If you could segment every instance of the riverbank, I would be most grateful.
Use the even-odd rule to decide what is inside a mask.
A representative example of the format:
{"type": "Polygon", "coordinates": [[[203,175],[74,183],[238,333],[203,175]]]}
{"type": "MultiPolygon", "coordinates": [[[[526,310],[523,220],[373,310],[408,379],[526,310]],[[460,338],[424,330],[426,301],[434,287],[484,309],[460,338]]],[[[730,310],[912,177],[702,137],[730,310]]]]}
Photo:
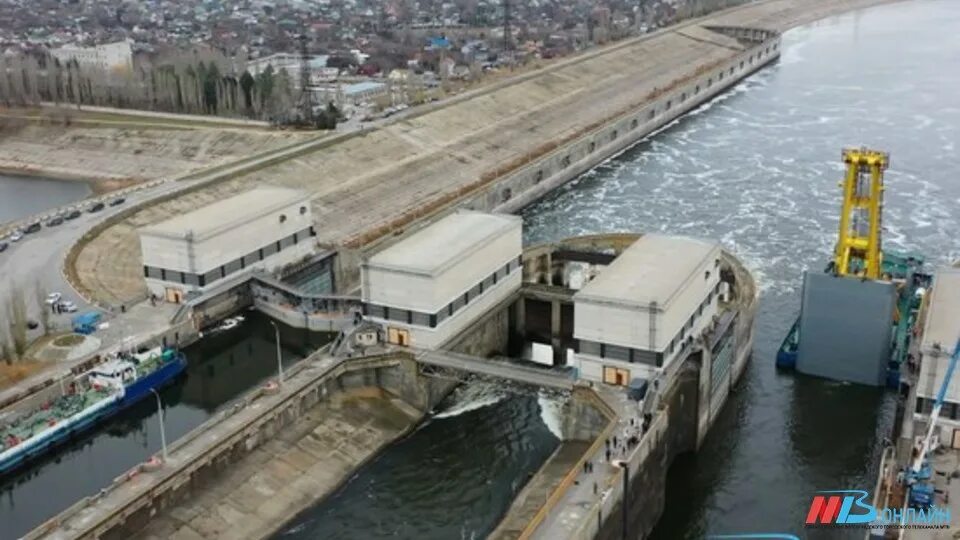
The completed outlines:
{"type": "Polygon", "coordinates": [[[90,195],[96,196],[106,194],[139,184],[143,179],[124,177],[111,177],[107,175],[96,177],[92,177],[76,173],[72,170],[55,168],[26,166],[20,167],[0,166],[0,180],[3,177],[29,179],[35,179],[70,182],[78,182],[86,184],[90,189],[90,195]]]}

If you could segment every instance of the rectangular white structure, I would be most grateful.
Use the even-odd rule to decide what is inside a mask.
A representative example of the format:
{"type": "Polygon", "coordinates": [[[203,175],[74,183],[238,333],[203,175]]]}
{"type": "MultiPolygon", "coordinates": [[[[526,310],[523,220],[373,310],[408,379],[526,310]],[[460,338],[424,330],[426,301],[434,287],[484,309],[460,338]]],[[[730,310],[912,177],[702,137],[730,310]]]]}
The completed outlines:
{"type": "Polygon", "coordinates": [[[181,302],[189,292],[202,293],[230,278],[255,269],[271,271],[309,256],[314,250],[312,216],[308,196],[302,191],[273,187],[260,187],[160,223],[144,227],[139,230],[145,277],[150,293],[172,302],[181,302]]]}
{"type": "MultiPolygon", "coordinates": [[[[920,373],[917,383],[917,405],[914,414],[924,417],[928,417],[947,371],[952,353],[960,335],[960,268],[945,267],[938,269],[935,274],[923,329],[923,335],[920,347],[921,356],[920,373]]],[[[948,446],[957,446],[960,442],[960,369],[954,373],[948,387],[938,424],[942,426],[940,435],[942,443],[948,446]]]]}
{"type": "Polygon", "coordinates": [[[576,362],[582,378],[623,385],[636,377],[652,378],[679,356],[717,313],[717,298],[720,291],[720,267],[721,247],[716,243],[681,237],[648,234],[641,237],[574,295],[574,337],[578,343],[576,362]]]}
{"type": "Polygon", "coordinates": [[[488,214],[470,211],[459,211],[441,219],[369,258],[361,267],[362,296],[365,318],[386,325],[388,342],[403,345],[436,349],[495,305],[509,297],[520,288],[522,277],[522,220],[517,216],[488,214]]]}

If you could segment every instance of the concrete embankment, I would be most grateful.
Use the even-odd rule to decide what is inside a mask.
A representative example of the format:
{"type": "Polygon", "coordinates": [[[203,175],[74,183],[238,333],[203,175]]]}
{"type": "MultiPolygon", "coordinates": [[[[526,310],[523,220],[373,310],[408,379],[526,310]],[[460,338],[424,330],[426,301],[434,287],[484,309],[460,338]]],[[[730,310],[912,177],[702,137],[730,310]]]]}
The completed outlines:
{"type": "Polygon", "coordinates": [[[189,498],[161,511],[137,536],[150,539],[185,538],[259,539],[269,536],[297,514],[333,491],[369,458],[416,425],[422,416],[421,412],[376,388],[345,390],[312,407],[298,420],[278,433],[270,440],[236,463],[189,498]]]}
{"type": "Polygon", "coordinates": [[[192,533],[214,537],[234,538],[245,533],[257,537],[267,534],[297,511],[315,502],[350,476],[351,467],[372,457],[383,446],[410,427],[453,389],[453,381],[421,377],[413,360],[400,352],[349,360],[337,359],[318,353],[296,365],[276,392],[261,387],[175,443],[171,448],[167,464],[152,473],[145,464],[121,476],[99,494],[84,499],[29,534],[26,538],[128,538],[138,534],[158,516],[164,517],[152,534],[165,534],[175,529],[187,537],[198,537],[192,533]],[[275,467],[282,474],[291,474],[290,462],[306,473],[288,489],[263,474],[262,467],[275,467]],[[192,503],[178,506],[188,499],[206,501],[217,515],[191,515],[192,503]],[[230,518],[257,501],[265,502],[247,522],[233,523],[230,518]],[[389,402],[374,421],[360,419],[367,407],[384,403],[389,402]],[[331,465],[328,451],[350,452],[341,462],[331,465]],[[292,508],[276,503],[281,500],[294,502],[292,508]],[[270,496],[257,499],[267,489],[274,489],[270,496]],[[226,494],[233,494],[222,500],[210,493],[226,494]],[[314,497],[304,501],[303,493],[312,493],[314,497]]]}

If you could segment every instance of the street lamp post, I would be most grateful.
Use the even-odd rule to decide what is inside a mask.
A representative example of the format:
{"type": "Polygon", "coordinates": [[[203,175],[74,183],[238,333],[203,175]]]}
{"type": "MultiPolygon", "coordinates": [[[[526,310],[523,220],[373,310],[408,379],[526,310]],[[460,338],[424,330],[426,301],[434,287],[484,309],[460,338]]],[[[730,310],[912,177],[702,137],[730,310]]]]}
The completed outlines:
{"type": "Polygon", "coordinates": [[[276,348],[278,371],[278,384],[283,385],[283,378],[282,358],[280,342],[280,337],[279,328],[274,321],[269,321],[275,330],[276,348]]]}
{"type": "Polygon", "coordinates": [[[165,464],[168,460],[168,454],[165,433],[164,413],[160,396],[158,392],[154,388],[150,388],[150,390],[156,397],[158,409],[158,415],[160,426],[160,431],[162,450],[163,461],[165,464]]]}
{"type": "Polygon", "coordinates": [[[623,460],[614,460],[612,464],[623,469],[624,473],[623,475],[622,500],[622,540],[628,540],[628,517],[629,495],[629,463],[623,460]]]}

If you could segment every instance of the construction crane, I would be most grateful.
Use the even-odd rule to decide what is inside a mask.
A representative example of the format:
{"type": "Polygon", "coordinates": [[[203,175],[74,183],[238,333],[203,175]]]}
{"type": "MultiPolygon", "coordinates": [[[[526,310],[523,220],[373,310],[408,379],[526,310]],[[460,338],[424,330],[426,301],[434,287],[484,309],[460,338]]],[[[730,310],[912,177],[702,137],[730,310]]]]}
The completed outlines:
{"type": "Polygon", "coordinates": [[[846,173],[841,185],[843,192],[843,198],[838,238],[834,263],[835,272],[840,276],[851,274],[871,279],[879,279],[881,275],[882,261],[881,236],[883,185],[883,175],[889,164],[889,154],[865,148],[855,149],[843,149],[842,158],[846,166],[846,173]]]}
{"type": "Polygon", "coordinates": [[[928,506],[932,503],[934,488],[930,480],[932,476],[930,466],[927,459],[931,446],[934,430],[942,408],[946,393],[955,370],[960,354],[960,339],[958,339],[953,352],[950,358],[948,366],[931,412],[926,435],[923,440],[921,448],[910,469],[908,479],[911,486],[909,499],[911,506],[922,507],[928,506]]]}

